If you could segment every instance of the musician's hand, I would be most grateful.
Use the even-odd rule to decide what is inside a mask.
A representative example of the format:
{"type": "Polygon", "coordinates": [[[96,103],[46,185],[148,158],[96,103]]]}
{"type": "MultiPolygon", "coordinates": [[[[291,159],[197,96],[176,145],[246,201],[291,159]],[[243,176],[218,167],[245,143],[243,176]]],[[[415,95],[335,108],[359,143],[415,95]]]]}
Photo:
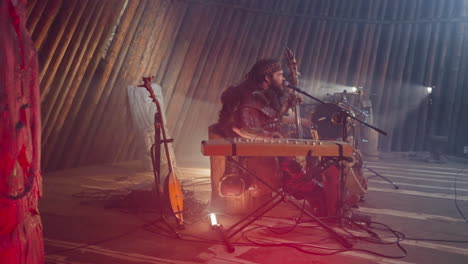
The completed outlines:
{"type": "Polygon", "coordinates": [[[273,138],[283,138],[283,136],[280,132],[274,131],[276,132],[270,132],[270,136],[273,138]]]}

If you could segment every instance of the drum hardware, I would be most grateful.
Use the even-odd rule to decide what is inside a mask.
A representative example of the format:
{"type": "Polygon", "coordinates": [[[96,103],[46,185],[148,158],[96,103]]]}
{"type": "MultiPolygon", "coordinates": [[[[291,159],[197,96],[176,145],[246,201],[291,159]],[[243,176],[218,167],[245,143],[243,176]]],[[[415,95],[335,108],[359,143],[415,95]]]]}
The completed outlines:
{"type": "MultiPolygon", "coordinates": [[[[328,107],[321,106],[326,109],[319,109],[321,117],[314,120],[314,114],[312,118],[312,121],[318,124],[322,124],[322,129],[317,130],[321,133],[327,135],[333,135],[335,138],[337,134],[337,129],[340,124],[341,126],[343,122],[339,108],[344,106],[352,111],[365,118],[368,118],[370,114],[368,110],[362,109],[362,110],[349,102],[348,95],[355,94],[353,93],[342,92],[344,93],[335,93],[334,96],[340,96],[341,100],[338,100],[337,107],[333,107],[334,104],[330,103],[325,103],[330,105],[326,106],[328,107]],[[329,121],[326,116],[326,115],[332,115],[329,121]],[[324,115],[322,112],[325,111],[330,111],[324,115]],[[330,125],[330,122],[335,125],[335,127],[330,125]],[[335,113],[331,114],[329,113],[334,111],[335,113]],[[331,129],[335,129],[335,131],[330,131],[331,129]]],[[[367,177],[366,180],[376,177],[380,177],[392,185],[394,189],[399,189],[399,186],[394,183],[389,179],[382,175],[376,171],[364,165],[361,167],[365,168],[374,174],[374,176],[367,177]]],[[[353,144],[355,148],[359,147],[361,142],[367,143],[369,141],[365,138],[357,139],[353,144]]],[[[362,188],[358,185],[356,185],[356,191],[362,191],[362,188]]],[[[341,161],[348,166],[345,161],[341,161]]],[[[358,93],[358,95],[362,95],[362,93],[358,93]]],[[[355,183],[358,183],[357,178],[355,183]]],[[[347,179],[346,184],[349,183],[347,179]]],[[[368,106],[370,104],[364,104],[368,106]]],[[[358,133],[358,137],[360,136],[358,133]]]]}
{"type": "MultiPolygon", "coordinates": [[[[373,94],[360,88],[359,87],[356,93],[351,93],[343,92],[341,93],[327,94],[328,103],[333,103],[355,114],[356,117],[367,122],[372,123],[372,103],[370,99],[373,94]]],[[[347,132],[349,136],[347,140],[353,144],[354,149],[358,149],[362,151],[371,158],[377,156],[377,135],[355,121],[350,121],[347,132]]],[[[341,136],[341,125],[325,120],[319,130],[323,134],[327,137],[333,134],[329,131],[335,132],[334,137],[341,136]]],[[[314,115],[317,111],[312,111],[311,117],[314,122],[314,115]]],[[[319,105],[318,107],[323,107],[319,105]]]]}
{"type": "Polygon", "coordinates": [[[365,110],[361,110],[361,109],[353,105],[346,100],[345,99],[342,103],[349,107],[353,109],[353,111],[355,111],[359,113],[365,117],[368,117],[369,116],[369,112],[365,110]]]}
{"type": "MultiPolygon", "coordinates": [[[[335,118],[335,122],[339,123],[341,127],[341,137],[344,142],[348,142],[347,123],[349,119],[355,120],[359,123],[364,125],[376,131],[381,134],[386,136],[388,133],[356,117],[348,111],[342,107],[336,104],[327,103],[315,97],[304,91],[298,87],[290,84],[287,84],[288,87],[294,90],[299,93],[304,95],[320,103],[319,107],[325,107],[324,113],[325,115],[325,120],[329,120],[331,121],[335,118]],[[332,112],[328,108],[333,108],[332,112]]],[[[341,178],[340,187],[341,187],[340,194],[340,202],[339,209],[338,218],[343,218],[344,200],[343,201],[344,196],[345,174],[345,169],[346,169],[344,164],[340,164],[340,174],[341,178]]],[[[317,115],[317,120],[322,118],[323,116],[317,115]]],[[[318,123],[319,134],[320,137],[320,126],[318,123]]]]}
{"type": "Polygon", "coordinates": [[[342,137],[343,123],[343,116],[340,112],[341,108],[337,104],[329,103],[325,103],[317,106],[314,111],[311,118],[312,123],[316,126],[318,134],[321,140],[335,140],[342,137]]]}

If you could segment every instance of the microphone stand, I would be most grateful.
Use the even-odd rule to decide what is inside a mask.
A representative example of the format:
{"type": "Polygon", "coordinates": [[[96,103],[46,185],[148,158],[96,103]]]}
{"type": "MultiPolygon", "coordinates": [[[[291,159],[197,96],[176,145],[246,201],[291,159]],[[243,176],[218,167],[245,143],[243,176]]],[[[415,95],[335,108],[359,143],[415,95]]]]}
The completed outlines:
{"type": "MultiPolygon", "coordinates": [[[[364,168],[373,173],[375,175],[367,177],[368,180],[375,177],[379,177],[381,178],[393,186],[394,189],[399,189],[399,186],[397,185],[392,181],[386,177],[382,175],[376,171],[370,168],[366,165],[364,164],[363,168],[364,168]]],[[[359,112],[365,116],[368,116],[368,114],[348,102],[345,96],[343,100],[346,105],[349,106],[354,109],[354,110],[359,112]]],[[[344,119],[343,131],[343,135],[345,135],[346,131],[346,119],[344,119]]],[[[355,120],[357,120],[365,124],[365,122],[361,120],[357,119],[352,116],[355,120]]],[[[367,126],[371,127],[370,125],[367,126]]],[[[386,134],[387,133],[383,134],[386,135],[386,134]]],[[[339,117],[342,118],[344,117],[339,117]]]]}
{"type": "MultiPolygon", "coordinates": [[[[369,124],[364,121],[357,118],[353,116],[345,109],[338,105],[338,106],[341,109],[340,114],[347,118],[348,117],[349,117],[368,127],[373,129],[381,134],[385,135],[386,136],[387,134],[388,133],[376,127],[369,124]]],[[[291,84],[286,84],[287,86],[288,87],[299,93],[300,93],[316,101],[322,103],[320,104],[325,104],[325,102],[317,98],[302,90],[298,87],[290,85],[291,84]]]]}
{"type": "MultiPolygon", "coordinates": [[[[352,115],[345,109],[338,105],[336,105],[340,108],[339,115],[340,120],[342,120],[343,124],[342,140],[346,143],[347,137],[347,132],[346,125],[348,117],[351,118],[383,135],[387,136],[387,132],[383,131],[383,130],[369,124],[364,121],[357,118],[352,115]]],[[[323,104],[327,103],[315,97],[304,91],[298,87],[292,85],[288,82],[285,82],[286,86],[291,89],[312,99],[323,104]]],[[[344,183],[343,177],[344,171],[344,165],[341,165],[341,173],[342,177],[341,178],[340,203],[340,207],[342,207],[344,202],[343,203],[344,183]]],[[[393,187],[396,189],[400,188],[390,180],[373,170],[366,166],[364,167],[376,175],[368,178],[377,177],[377,176],[382,178],[386,181],[393,185],[393,187]]]]}

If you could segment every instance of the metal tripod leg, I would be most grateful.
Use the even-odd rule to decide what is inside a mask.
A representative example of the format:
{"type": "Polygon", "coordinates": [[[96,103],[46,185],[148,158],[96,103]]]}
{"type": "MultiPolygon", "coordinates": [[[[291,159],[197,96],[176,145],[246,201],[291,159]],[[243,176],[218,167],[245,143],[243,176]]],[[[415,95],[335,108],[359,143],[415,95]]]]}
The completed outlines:
{"type": "Polygon", "coordinates": [[[235,160],[231,158],[231,160],[236,166],[261,182],[267,186],[270,190],[276,194],[273,198],[262,205],[247,216],[239,221],[227,230],[229,233],[233,228],[249,218],[250,217],[256,214],[259,214],[243,225],[237,230],[232,234],[228,234],[227,237],[232,237],[246,227],[255,221],[263,215],[275,207],[283,201],[286,201],[310,217],[317,222],[320,226],[331,234],[343,247],[347,248],[351,248],[352,244],[325,223],[319,219],[311,213],[305,210],[299,205],[289,199],[286,194],[278,191],[265,181],[245,168],[235,160]],[[275,201],[272,205],[268,205],[280,197],[282,198],[275,201]],[[267,209],[263,207],[268,206],[267,209]]]}
{"type": "Polygon", "coordinates": [[[371,176],[366,179],[368,179],[376,177],[379,177],[383,179],[389,183],[395,188],[393,189],[399,189],[399,186],[397,185],[393,182],[384,176],[380,174],[374,170],[370,168],[365,165],[363,167],[370,171],[371,172],[375,174],[374,176],[371,176]]]}

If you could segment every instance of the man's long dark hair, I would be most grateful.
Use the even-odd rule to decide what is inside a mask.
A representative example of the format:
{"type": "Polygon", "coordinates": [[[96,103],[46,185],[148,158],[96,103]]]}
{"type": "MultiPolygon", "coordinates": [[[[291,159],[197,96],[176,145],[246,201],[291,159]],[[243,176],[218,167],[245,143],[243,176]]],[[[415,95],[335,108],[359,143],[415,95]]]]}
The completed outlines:
{"type": "Polygon", "coordinates": [[[281,109],[281,103],[280,98],[284,95],[284,91],[280,89],[269,89],[265,90],[261,88],[261,84],[267,75],[273,77],[273,73],[281,69],[279,61],[275,59],[263,59],[258,61],[257,61],[250,71],[246,74],[244,79],[238,86],[230,86],[224,91],[221,97],[221,101],[223,106],[219,114],[218,124],[223,125],[229,125],[232,121],[234,112],[236,111],[240,104],[242,97],[248,94],[257,93],[268,101],[275,110],[280,111],[281,109]]]}

